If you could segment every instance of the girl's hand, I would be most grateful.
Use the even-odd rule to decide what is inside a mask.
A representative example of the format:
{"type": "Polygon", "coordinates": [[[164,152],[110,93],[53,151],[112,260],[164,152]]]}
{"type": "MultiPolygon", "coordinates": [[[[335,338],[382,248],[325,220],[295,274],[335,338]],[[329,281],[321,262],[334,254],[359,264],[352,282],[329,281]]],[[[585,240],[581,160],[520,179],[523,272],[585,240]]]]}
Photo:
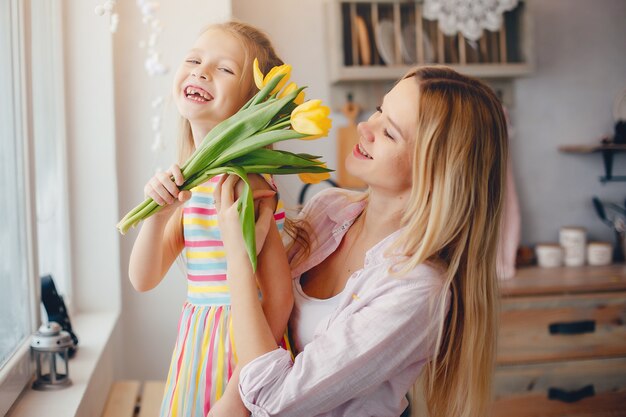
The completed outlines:
{"type": "Polygon", "coordinates": [[[167,216],[171,215],[173,211],[191,197],[191,191],[180,191],[178,187],[184,183],[184,179],[181,171],[178,165],[174,164],[167,171],[159,172],[152,177],[144,187],[144,194],[148,197],[152,198],[156,203],[164,207],[155,215],[167,216]],[[174,181],[171,180],[173,176],[174,181]]]}
{"type": "MultiPolygon", "coordinates": [[[[239,219],[239,214],[237,209],[236,186],[240,180],[238,176],[234,175],[224,175],[217,184],[214,193],[215,206],[218,214],[218,223],[224,244],[233,250],[239,249],[245,252],[245,246],[242,229],[239,219]]],[[[262,248],[273,220],[273,205],[270,200],[276,193],[271,190],[264,190],[253,190],[253,200],[259,201],[258,216],[255,227],[255,231],[257,255],[259,254],[262,248]]]]}

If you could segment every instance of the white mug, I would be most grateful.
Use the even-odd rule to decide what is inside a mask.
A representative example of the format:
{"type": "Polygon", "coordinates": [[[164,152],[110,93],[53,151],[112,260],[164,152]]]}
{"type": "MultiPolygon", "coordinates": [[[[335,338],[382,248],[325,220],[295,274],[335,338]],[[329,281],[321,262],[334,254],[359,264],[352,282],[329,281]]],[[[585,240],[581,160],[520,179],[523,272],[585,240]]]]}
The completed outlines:
{"type": "Polygon", "coordinates": [[[610,265],[612,261],[612,247],[611,243],[607,242],[590,242],[587,246],[587,260],[589,265],[599,266],[610,265]]]}
{"type": "Polygon", "coordinates": [[[564,252],[562,247],[556,243],[545,243],[543,244],[537,244],[535,250],[537,258],[538,264],[540,267],[549,268],[561,266],[563,261],[563,256],[564,252]]]}
{"type": "Polygon", "coordinates": [[[586,229],[579,227],[561,227],[559,237],[560,244],[563,248],[564,252],[564,264],[567,266],[581,266],[585,264],[586,246],[586,229]]]}

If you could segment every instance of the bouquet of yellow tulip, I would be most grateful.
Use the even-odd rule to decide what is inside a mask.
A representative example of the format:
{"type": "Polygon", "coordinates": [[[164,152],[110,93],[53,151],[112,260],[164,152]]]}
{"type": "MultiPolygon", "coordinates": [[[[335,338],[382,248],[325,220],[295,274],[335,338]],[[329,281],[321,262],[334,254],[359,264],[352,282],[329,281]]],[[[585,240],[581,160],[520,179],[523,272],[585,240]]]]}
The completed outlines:
{"type": "MultiPolygon", "coordinates": [[[[234,115],[220,123],[208,133],[199,146],[181,168],[185,181],[179,189],[189,190],[207,181],[214,176],[225,173],[237,175],[245,182],[244,190],[239,199],[238,206],[248,253],[254,269],[256,269],[255,224],[252,195],[246,174],[299,174],[309,182],[317,182],[329,178],[331,170],[315,156],[268,149],[268,145],[290,139],[313,139],[326,136],[332,124],[328,116],[331,111],[318,100],[304,101],[304,88],[298,88],[294,82],[285,87],[290,76],[291,66],[283,65],[274,68],[265,76],[260,72],[256,58],[254,64],[254,80],[260,91],[234,115]]],[[[122,234],[162,208],[154,200],[148,198],[132,210],[118,223],[117,227],[122,234]]]]}

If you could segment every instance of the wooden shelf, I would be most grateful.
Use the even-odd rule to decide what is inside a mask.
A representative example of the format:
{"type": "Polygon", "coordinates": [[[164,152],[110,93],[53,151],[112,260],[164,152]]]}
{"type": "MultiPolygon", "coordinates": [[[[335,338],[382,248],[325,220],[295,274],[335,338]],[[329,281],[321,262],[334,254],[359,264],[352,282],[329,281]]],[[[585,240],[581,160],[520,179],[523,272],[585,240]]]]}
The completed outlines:
{"type": "Polygon", "coordinates": [[[330,101],[332,108],[341,109],[349,93],[364,110],[373,110],[396,81],[416,65],[446,65],[461,73],[483,79],[497,92],[505,105],[513,106],[512,79],[529,75],[534,71],[531,34],[532,28],[529,9],[532,7],[522,0],[516,8],[504,14],[502,27],[496,32],[485,30],[478,41],[468,41],[460,33],[450,36],[445,35],[439,30],[437,21],[425,19],[422,14],[423,1],[387,0],[326,0],[330,80],[332,84],[330,101]]]}
{"type": "Polygon", "coordinates": [[[600,145],[565,145],[558,147],[559,151],[566,153],[573,153],[584,154],[600,152],[608,151],[619,152],[626,152],[626,144],[604,144],[600,145]]]}
{"type": "Polygon", "coordinates": [[[500,290],[503,297],[520,296],[543,295],[561,293],[568,293],[573,294],[585,292],[614,291],[626,291],[626,264],[614,264],[607,266],[559,267],[555,268],[527,267],[519,268],[513,278],[500,281],[500,290]]]}
{"type": "Polygon", "coordinates": [[[626,144],[598,144],[596,145],[565,145],[559,146],[558,151],[566,153],[583,154],[598,153],[602,153],[605,171],[605,175],[599,178],[602,183],[611,182],[621,182],[626,181],[626,176],[612,176],[613,158],[615,153],[626,152],[626,144]]]}

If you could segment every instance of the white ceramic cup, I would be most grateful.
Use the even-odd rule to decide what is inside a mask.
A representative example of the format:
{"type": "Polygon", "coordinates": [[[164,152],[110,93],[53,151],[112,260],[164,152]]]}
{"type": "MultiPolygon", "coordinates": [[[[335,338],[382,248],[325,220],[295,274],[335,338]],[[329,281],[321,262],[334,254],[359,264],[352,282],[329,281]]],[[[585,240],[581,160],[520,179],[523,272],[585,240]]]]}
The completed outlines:
{"type": "Polygon", "coordinates": [[[555,243],[544,243],[540,244],[537,244],[535,248],[538,264],[541,267],[547,268],[558,267],[562,265],[564,253],[563,248],[559,244],[555,243]]]}
{"type": "Polygon", "coordinates": [[[613,252],[612,244],[608,242],[590,242],[587,246],[587,261],[589,265],[599,266],[610,265],[612,261],[612,250],[613,252]]]}
{"type": "Polygon", "coordinates": [[[586,229],[579,227],[571,227],[561,227],[559,235],[559,242],[564,250],[564,264],[567,266],[581,266],[585,264],[586,250],[586,229]]]}

